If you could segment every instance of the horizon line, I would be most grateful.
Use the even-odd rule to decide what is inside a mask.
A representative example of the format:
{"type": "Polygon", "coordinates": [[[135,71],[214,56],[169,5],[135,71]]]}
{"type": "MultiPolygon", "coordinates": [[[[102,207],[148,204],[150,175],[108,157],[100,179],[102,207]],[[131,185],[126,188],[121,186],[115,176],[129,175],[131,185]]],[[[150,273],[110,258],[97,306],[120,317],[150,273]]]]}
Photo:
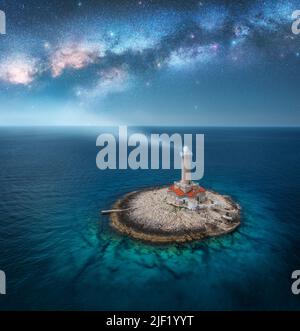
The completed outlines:
{"type": "Polygon", "coordinates": [[[4,124],[0,124],[0,128],[18,127],[22,128],[47,127],[60,127],[81,128],[112,127],[118,127],[122,126],[133,127],[155,127],[159,128],[163,127],[174,128],[178,127],[182,128],[186,127],[187,128],[193,128],[197,127],[202,128],[300,128],[300,125],[161,125],[129,124],[118,124],[114,125],[110,124],[94,125],[90,125],[86,124],[82,125],[55,124],[51,125],[41,124],[34,124],[30,125],[26,124],[18,125],[20,124],[10,124],[8,125],[4,124]]]}

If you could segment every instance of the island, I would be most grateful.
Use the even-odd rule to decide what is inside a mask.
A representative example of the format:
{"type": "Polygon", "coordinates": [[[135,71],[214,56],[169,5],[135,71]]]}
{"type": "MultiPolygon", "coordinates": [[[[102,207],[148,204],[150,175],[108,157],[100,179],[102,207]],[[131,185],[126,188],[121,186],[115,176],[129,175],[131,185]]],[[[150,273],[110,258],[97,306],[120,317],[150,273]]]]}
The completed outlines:
{"type": "Polygon", "coordinates": [[[240,224],[241,207],[230,196],[220,194],[211,190],[207,190],[191,180],[190,164],[192,155],[188,148],[184,146],[182,156],[182,173],[181,180],[169,186],[149,188],[129,193],[117,201],[109,212],[111,226],[120,233],[142,241],[161,244],[172,243],[180,243],[202,239],[206,237],[213,237],[229,233],[236,229],[240,224]]]}

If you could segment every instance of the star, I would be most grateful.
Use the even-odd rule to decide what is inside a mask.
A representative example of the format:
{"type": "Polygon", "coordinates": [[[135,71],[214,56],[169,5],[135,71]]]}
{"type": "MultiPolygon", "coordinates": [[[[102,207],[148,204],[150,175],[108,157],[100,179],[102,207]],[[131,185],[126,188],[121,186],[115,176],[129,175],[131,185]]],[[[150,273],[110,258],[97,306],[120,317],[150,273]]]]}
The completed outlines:
{"type": "Polygon", "coordinates": [[[211,49],[215,51],[217,51],[219,48],[219,44],[217,43],[215,43],[211,45],[211,49]]]}
{"type": "Polygon", "coordinates": [[[44,49],[49,50],[51,48],[51,44],[50,43],[46,41],[46,43],[45,41],[43,47],[44,45],[44,49]]]}

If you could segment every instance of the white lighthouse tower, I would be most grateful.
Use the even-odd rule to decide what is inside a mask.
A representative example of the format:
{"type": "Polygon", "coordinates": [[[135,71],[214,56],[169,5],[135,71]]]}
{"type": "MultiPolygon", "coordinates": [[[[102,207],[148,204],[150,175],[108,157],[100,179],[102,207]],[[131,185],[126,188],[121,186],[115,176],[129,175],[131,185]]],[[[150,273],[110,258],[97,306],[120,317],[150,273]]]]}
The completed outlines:
{"type": "Polygon", "coordinates": [[[179,182],[175,182],[175,185],[179,188],[185,193],[190,192],[194,184],[192,181],[192,170],[191,172],[192,164],[192,153],[188,147],[189,146],[184,146],[182,152],[180,153],[181,157],[181,179],[179,182]]]}
{"type": "Polygon", "coordinates": [[[181,158],[181,180],[173,183],[175,185],[170,186],[168,190],[169,196],[176,199],[173,204],[180,206],[186,206],[188,209],[195,210],[199,207],[199,204],[206,200],[206,196],[205,189],[198,184],[192,181],[192,153],[188,147],[184,145],[183,150],[180,154],[181,158]]]}
{"type": "Polygon", "coordinates": [[[189,146],[184,146],[183,151],[182,153],[181,151],[181,184],[186,185],[190,185],[191,183],[191,175],[192,157],[192,153],[188,147],[189,146]]]}

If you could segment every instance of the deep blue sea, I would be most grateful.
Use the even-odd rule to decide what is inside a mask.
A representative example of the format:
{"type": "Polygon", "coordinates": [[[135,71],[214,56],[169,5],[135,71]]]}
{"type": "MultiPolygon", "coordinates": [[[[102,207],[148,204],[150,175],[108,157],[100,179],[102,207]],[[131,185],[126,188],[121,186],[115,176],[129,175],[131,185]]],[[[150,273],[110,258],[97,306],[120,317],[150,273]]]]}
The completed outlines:
{"type": "Polygon", "coordinates": [[[110,128],[0,128],[0,269],[7,273],[7,295],[0,296],[0,310],[207,310],[300,309],[300,297],[291,293],[291,273],[300,267],[300,129],[263,128],[138,128],[133,132],[158,133],[205,133],[205,174],[201,182],[203,186],[232,196],[242,207],[242,224],[236,232],[222,237],[181,245],[155,246],[132,240],[110,230],[108,217],[100,215],[101,209],[108,209],[116,199],[126,193],[143,187],[168,184],[179,178],[180,171],[157,170],[153,171],[112,170],[102,171],[96,167],[96,156],[99,150],[96,146],[96,138],[100,133],[110,132],[110,128]]]}

